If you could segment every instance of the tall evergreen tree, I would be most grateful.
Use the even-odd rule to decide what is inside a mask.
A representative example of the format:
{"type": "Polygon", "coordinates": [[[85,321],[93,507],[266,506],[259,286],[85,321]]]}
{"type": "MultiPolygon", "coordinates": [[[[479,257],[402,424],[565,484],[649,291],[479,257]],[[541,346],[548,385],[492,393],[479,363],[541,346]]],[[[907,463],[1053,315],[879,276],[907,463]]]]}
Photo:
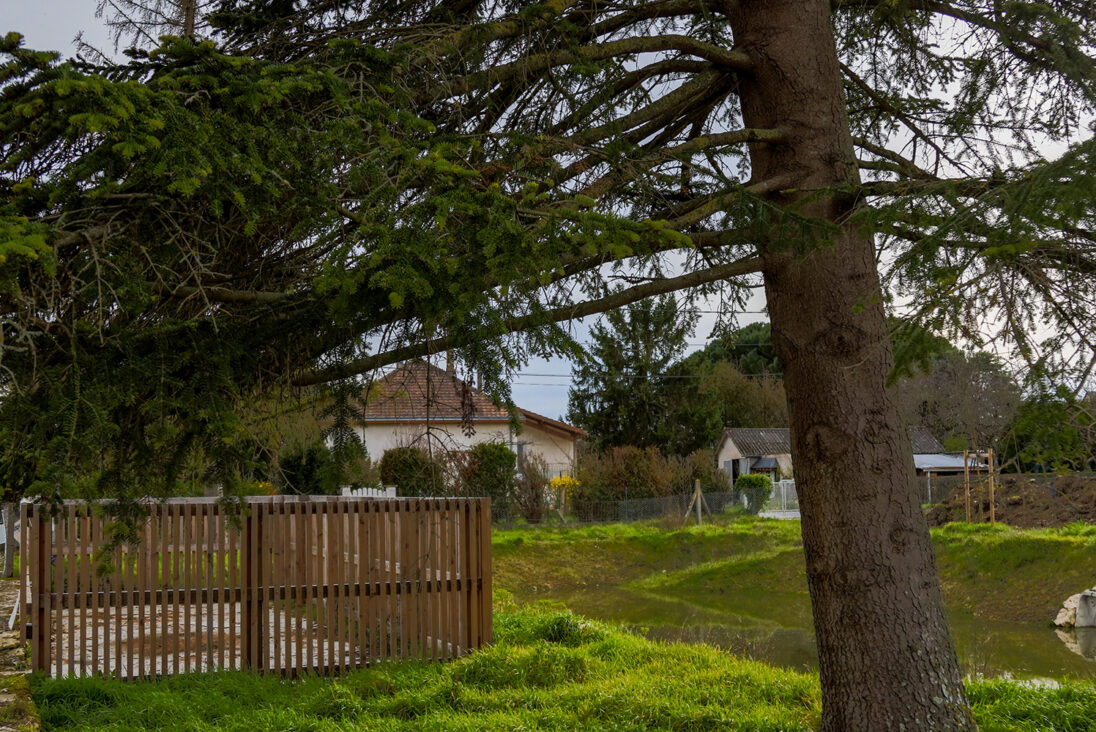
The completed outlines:
{"type": "Polygon", "coordinates": [[[123,66],[95,68],[28,51],[9,35],[0,46],[0,329],[0,472],[9,492],[82,482],[91,493],[134,494],[173,483],[182,457],[199,450],[228,478],[248,467],[235,405],[278,389],[344,382],[401,359],[457,347],[504,399],[504,373],[532,353],[575,353],[575,344],[555,324],[677,290],[723,295],[729,309],[744,301],[744,286],[765,285],[774,349],[783,367],[821,669],[824,729],[972,728],[960,674],[945,622],[927,528],[907,479],[911,452],[887,378],[893,367],[884,307],[893,294],[933,331],[976,338],[982,328],[999,326],[1020,357],[1066,376],[1091,374],[1096,274],[1092,170],[1096,143],[1079,125],[1096,103],[1096,23],[1086,3],[961,0],[679,0],[347,3],[223,0],[212,17],[214,44],[172,38],[123,66]],[[1040,153],[1048,139],[1065,149],[1052,160],[1040,153]]]}
{"type": "Polygon", "coordinates": [[[574,370],[574,381],[569,393],[568,420],[587,431],[596,450],[625,445],[666,447],[671,439],[674,426],[672,418],[675,384],[665,378],[670,365],[683,354],[696,322],[696,312],[681,309],[672,294],[638,302],[609,313],[591,329],[589,357],[580,361],[574,370]]]}

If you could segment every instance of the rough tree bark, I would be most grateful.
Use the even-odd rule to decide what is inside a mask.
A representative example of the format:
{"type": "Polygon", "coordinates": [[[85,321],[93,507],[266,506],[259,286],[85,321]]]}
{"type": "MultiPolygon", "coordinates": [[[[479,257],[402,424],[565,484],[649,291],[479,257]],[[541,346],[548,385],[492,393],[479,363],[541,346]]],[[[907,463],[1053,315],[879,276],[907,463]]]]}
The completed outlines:
{"type": "MultiPolygon", "coordinates": [[[[774,241],[763,245],[764,275],[775,350],[783,362],[809,584],[819,651],[823,696],[823,730],[928,729],[974,729],[943,608],[928,528],[909,478],[913,469],[909,443],[892,394],[884,387],[892,359],[871,238],[844,223],[832,243],[799,257],[774,241]]],[[[733,0],[730,12],[737,48],[748,52],[755,67],[742,77],[740,91],[745,126],[788,129],[787,142],[753,144],[750,151],[754,181],[796,176],[794,187],[770,195],[784,206],[799,201],[804,214],[841,223],[853,204],[839,195],[803,201],[807,189],[857,183],[858,177],[827,0],[733,0]]]]}

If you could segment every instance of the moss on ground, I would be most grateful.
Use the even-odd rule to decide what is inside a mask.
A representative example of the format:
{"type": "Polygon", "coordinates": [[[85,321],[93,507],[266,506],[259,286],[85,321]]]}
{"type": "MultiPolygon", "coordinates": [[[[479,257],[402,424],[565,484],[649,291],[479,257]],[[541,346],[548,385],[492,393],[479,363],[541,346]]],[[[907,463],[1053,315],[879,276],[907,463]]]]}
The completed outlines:
{"type": "Polygon", "coordinates": [[[0,676],[0,728],[16,730],[20,732],[33,732],[41,728],[38,712],[32,697],[27,675],[18,674],[0,676]]]}

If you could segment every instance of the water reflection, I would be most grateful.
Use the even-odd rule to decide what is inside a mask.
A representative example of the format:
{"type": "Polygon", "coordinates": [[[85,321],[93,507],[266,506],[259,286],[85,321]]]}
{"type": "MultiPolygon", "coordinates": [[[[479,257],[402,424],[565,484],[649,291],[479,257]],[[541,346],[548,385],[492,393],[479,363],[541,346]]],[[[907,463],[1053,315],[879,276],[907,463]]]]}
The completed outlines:
{"type": "Polygon", "coordinates": [[[1069,630],[1059,629],[1055,631],[1058,636],[1069,650],[1091,661],[1096,661],[1096,628],[1077,628],[1069,630]]]}
{"type": "MultiPolygon", "coordinates": [[[[519,601],[532,602],[545,600],[561,603],[580,614],[624,624],[657,641],[703,643],[776,665],[803,670],[817,670],[817,649],[812,629],[809,601],[804,593],[729,593],[685,599],[632,591],[615,586],[519,595],[519,601]]],[[[1096,629],[1084,629],[1066,634],[1041,624],[994,621],[959,613],[949,613],[949,622],[961,664],[968,674],[990,676],[1008,675],[1019,678],[1096,678],[1096,629]]]]}

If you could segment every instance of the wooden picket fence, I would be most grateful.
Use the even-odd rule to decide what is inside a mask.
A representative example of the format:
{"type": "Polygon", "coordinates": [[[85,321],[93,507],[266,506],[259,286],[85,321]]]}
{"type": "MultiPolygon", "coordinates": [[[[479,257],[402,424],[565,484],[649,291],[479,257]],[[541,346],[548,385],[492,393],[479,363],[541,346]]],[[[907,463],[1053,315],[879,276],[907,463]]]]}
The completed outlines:
{"type": "Polygon", "coordinates": [[[287,674],[339,672],[388,659],[449,659],[491,641],[490,502],[486,499],[393,499],[279,496],[250,498],[241,514],[214,499],[180,499],[148,503],[148,519],[138,527],[139,542],[105,551],[112,526],[100,506],[68,502],[52,511],[46,506],[24,504],[22,517],[28,558],[23,569],[23,595],[34,670],[58,676],[105,674],[131,679],[223,668],[242,668],[287,674]]]}

